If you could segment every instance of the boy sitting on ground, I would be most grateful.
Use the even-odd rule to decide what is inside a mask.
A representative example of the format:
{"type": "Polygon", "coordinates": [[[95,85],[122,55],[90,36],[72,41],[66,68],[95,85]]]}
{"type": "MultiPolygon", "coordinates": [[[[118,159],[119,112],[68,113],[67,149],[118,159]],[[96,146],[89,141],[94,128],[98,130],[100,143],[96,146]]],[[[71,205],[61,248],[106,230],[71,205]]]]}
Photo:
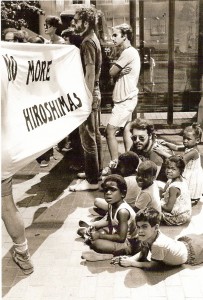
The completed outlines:
{"type": "Polygon", "coordinates": [[[104,195],[105,199],[108,204],[108,211],[105,217],[98,221],[92,223],[91,226],[80,220],[79,225],[83,227],[78,230],[78,234],[83,237],[87,239],[88,237],[88,243],[93,251],[87,251],[82,253],[82,258],[83,258],[89,261],[93,261],[110,259],[117,255],[130,254],[134,253],[133,247],[129,240],[133,239],[136,235],[135,216],[134,211],[130,205],[126,203],[124,199],[127,191],[127,186],[125,181],[123,177],[119,175],[115,174],[116,175],[109,175],[104,181],[102,185],[104,191],[104,195]]]}
{"type": "Polygon", "coordinates": [[[157,167],[155,163],[149,160],[146,160],[141,163],[138,168],[137,176],[136,177],[137,183],[141,190],[135,201],[133,208],[134,208],[135,212],[137,212],[141,209],[143,209],[147,207],[152,207],[156,209],[160,212],[161,212],[161,206],[159,190],[157,183],[155,180],[156,179],[157,167]]]}
{"type": "Polygon", "coordinates": [[[126,256],[114,258],[112,261],[113,264],[118,263],[122,266],[127,267],[133,266],[132,267],[152,269],[165,265],[176,266],[180,265],[185,264],[195,265],[203,263],[203,234],[190,234],[183,237],[178,238],[178,240],[175,240],[165,235],[159,230],[159,226],[161,219],[161,214],[156,210],[152,208],[146,208],[139,211],[136,215],[136,221],[138,237],[141,243],[141,251],[135,255],[131,257],[126,256]],[[149,262],[148,257],[149,252],[151,252],[151,259],[149,262]]]}

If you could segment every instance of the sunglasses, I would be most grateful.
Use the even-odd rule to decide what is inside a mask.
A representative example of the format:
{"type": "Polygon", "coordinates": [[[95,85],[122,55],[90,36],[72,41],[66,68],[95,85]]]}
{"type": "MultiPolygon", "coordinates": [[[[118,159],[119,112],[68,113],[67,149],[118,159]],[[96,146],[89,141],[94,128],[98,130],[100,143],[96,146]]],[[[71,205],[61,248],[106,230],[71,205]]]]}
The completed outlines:
{"type": "Polygon", "coordinates": [[[139,141],[143,142],[143,140],[144,142],[147,136],[148,138],[148,135],[141,136],[133,135],[132,137],[131,135],[131,140],[134,142],[138,141],[136,140],[139,139],[139,141]]]}

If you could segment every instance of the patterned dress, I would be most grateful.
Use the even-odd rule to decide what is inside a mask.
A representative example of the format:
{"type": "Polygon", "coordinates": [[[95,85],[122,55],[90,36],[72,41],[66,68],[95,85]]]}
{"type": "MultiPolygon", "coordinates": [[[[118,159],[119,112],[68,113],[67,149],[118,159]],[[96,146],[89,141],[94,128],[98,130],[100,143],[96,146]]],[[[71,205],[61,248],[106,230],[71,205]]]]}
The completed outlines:
{"type": "Polygon", "coordinates": [[[162,211],[162,215],[164,222],[168,225],[181,225],[191,220],[191,201],[188,188],[187,182],[183,179],[182,183],[181,181],[177,182],[176,181],[171,183],[171,180],[167,181],[170,183],[166,190],[164,194],[164,198],[161,199],[161,205],[167,204],[169,200],[169,191],[170,187],[175,187],[179,189],[181,194],[177,197],[176,202],[175,202],[171,212],[168,212],[162,211]]]}
{"type": "MultiPolygon", "coordinates": [[[[196,159],[192,159],[186,164],[183,176],[187,181],[190,193],[191,199],[197,199],[201,198],[203,191],[203,170],[201,165],[201,161],[200,154],[197,149],[195,149],[198,153],[198,158],[196,159]]],[[[186,149],[185,152],[186,153],[187,153],[194,149],[194,148],[190,149],[186,149]]]]}

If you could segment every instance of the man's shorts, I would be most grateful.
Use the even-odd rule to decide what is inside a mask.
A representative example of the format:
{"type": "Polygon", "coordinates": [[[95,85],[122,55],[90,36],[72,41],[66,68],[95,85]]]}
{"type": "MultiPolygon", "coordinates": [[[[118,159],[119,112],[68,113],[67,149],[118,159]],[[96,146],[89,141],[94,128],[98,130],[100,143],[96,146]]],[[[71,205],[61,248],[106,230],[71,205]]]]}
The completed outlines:
{"type": "Polygon", "coordinates": [[[1,181],[1,191],[2,197],[8,196],[12,194],[12,177],[8,177],[10,178],[7,178],[1,181]]]}
{"type": "Polygon", "coordinates": [[[132,117],[132,114],[137,104],[138,97],[136,96],[132,98],[123,102],[118,103],[114,103],[114,106],[112,110],[112,114],[108,122],[108,124],[113,126],[116,127],[123,127],[126,125],[127,121],[131,121],[132,117]]]}

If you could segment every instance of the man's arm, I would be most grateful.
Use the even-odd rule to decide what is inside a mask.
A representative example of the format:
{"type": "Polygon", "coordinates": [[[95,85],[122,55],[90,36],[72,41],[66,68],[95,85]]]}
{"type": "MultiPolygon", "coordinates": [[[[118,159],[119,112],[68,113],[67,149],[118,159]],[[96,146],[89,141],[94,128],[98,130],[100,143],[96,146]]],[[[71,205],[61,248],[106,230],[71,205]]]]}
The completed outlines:
{"type": "Polygon", "coordinates": [[[93,94],[95,79],[95,65],[92,64],[88,64],[85,66],[86,70],[85,75],[85,80],[88,88],[92,94],[93,94]]]}

